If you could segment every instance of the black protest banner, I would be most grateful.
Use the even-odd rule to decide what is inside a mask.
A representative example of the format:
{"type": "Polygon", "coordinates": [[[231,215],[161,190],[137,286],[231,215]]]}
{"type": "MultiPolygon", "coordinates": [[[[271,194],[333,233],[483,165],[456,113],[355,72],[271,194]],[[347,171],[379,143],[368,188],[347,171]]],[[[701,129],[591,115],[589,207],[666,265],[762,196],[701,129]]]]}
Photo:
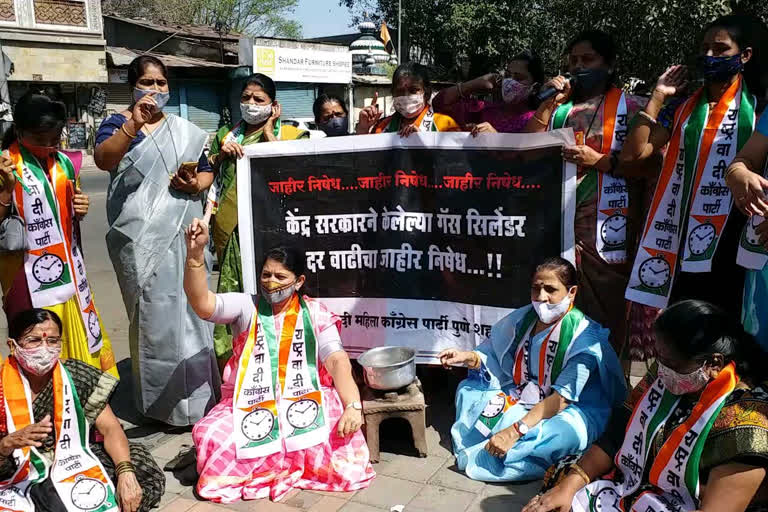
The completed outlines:
{"type": "Polygon", "coordinates": [[[258,268],[267,249],[282,244],[301,247],[306,253],[307,290],[342,317],[345,344],[352,355],[381,344],[409,345],[416,348],[423,362],[448,345],[472,346],[488,336],[491,325],[509,311],[530,302],[530,278],[537,263],[547,256],[568,255],[573,247],[573,193],[576,170],[562,162],[561,147],[571,131],[532,135],[498,135],[474,139],[466,134],[418,134],[404,140],[395,135],[361,136],[315,141],[255,145],[238,172],[239,198],[246,189],[252,201],[240,201],[240,231],[245,282],[249,292],[257,293],[258,268]]]}

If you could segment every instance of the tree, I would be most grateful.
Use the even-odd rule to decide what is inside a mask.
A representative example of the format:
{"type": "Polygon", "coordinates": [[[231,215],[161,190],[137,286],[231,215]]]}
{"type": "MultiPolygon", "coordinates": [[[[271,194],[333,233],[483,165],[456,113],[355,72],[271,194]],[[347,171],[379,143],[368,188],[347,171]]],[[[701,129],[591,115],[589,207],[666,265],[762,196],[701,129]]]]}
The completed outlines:
{"type": "Polygon", "coordinates": [[[267,36],[297,38],[301,37],[301,26],[297,21],[288,19],[287,15],[293,12],[299,0],[102,0],[103,13],[111,13],[128,17],[141,17],[152,20],[159,20],[176,24],[196,24],[207,25],[223,32],[235,32],[258,36],[267,36]]]}
{"type": "MultiPolygon", "coordinates": [[[[764,20],[768,17],[768,3],[763,0],[604,0],[597,2],[585,2],[578,0],[402,0],[403,16],[403,38],[412,47],[417,47],[421,57],[434,65],[438,74],[444,78],[454,80],[467,77],[461,71],[463,62],[471,62],[469,75],[476,75],[501,68],[506,60],[523,49],[531,48],[543,58],[547,72],[553,74],[561,70],[563,53],[570,38],[585,28],[597,28],[612,33],[620,46],[617,74],[624,80],[635,77],[651,82],[668,66],[675,63],[689,63],[696,50],[703,27],[711,20],[734,9],[758,15],[764,20]]],[[[357,19],[367,18],[377,22],[382,20],[397,28],[398,0],[339,0],[353,11],[357,19]]]]}

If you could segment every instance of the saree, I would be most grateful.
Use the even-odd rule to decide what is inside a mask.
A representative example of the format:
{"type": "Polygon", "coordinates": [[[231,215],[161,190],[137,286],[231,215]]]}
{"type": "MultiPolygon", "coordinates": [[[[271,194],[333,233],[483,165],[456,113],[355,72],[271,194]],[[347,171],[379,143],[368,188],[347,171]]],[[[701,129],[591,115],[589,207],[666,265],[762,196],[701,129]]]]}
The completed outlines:
{"type": "Polygon", "coordinates": [[[198,161],[207,137],[203,131],[183,119],[170,115],[163,124],[126,154],[112,175],[107,198],[108,231],[106,236],[107,246],[120,288],[130,325],[129,336],[137,409],[146,416],[176,426],[194,425],[215,402],[220,380],[213,351],[212,330],[209,324],[197,316],[188,303],[183,288],[183,280],[186,249],[183,230],[196,218],[203,218],[202,196],[192,196],[170,188],[168,179],[184,161],[198,161]]]}
{"type": "Polygon", "coordinates": [[[22,145],[15,143],[9,149],[9,155],[14,163],[17,182],[12,198],[15,208],[24,219],[29,249],[23,252],[0,253],[0,282],[4,291],[3,308],[8,319],[23,311],[36,307],[42,307],[58,315],[62,322],[62,359],[77,359],[118,377],[112,346],[94,302],[92,291],[87,278],[78,218],[74,212],[73,202],[74,191],[79,185],[79,172],[66,155],[57,152],[55,158],[42,162],[29,153],[22,145]]]}
{"type": "MultiPolygon", "coordinates": [[[[367,487],[375,475],[369,460],[368,448],[361,430],[343,439],[336,435],[337,422],[345,411],[329,373],[318,359],[316,364],[322,404],[330,433],[322,442],[303,449],[289,450],[282,438],[272,454],[249,457],[238,454],[238,435],[234,427],[236,415],[234,404],[239,376],[243,370],[241,360],[251,334],[257,335],[256,323],[252,323],[249,330],[242,333],[235,341],[234,352],[225,369],[221,400],[208,415],[195,425],[192,433],[197,452],[197,467],[199,475],[197,490],[200,497],[219,503],[231,503],[240,499],[249,500],[267,498],[277,502],[293,489],[301,489],[334,492],[350,492],[367,487]]],[[[316,338],[327,329],[338,329],[340,320],[318,302],[304,297],[306,308],[316,338]]],[[[281,348],[294,340],[290,337],[280,341],[281,348]]],[[[281,319],[274,317],[275,325],[281,319]]]]}
{"type": "Polygon", "coordinates": [[[470,370],[468,378],[459,384],[456,399],[456,421],[451,429],[454,451],[459,469],[472,479],[484,481],[523,481],[541,478],[552,464],[570,455],[586,450],[604,431],[610,411],[626,397],[623,373],[617,357],[608,341],[608,332],[574,307],[561,321],[537,334],[530,334],[536,322],[532,306],[528,305],[513,312],[493,326],[489,339],[476,348],[482,362],[479,370],[470,370]],[[537,395],[530,401],[526,382],[552,380],[549,388],[563,396],[570,403],[564,410],[552,417],[541,421],[515,443],[503,458],[494,457],[484,449],[491,436],[521,420],[536,403],[546,396],[537,395]],[[500,394],[514,398],[494,411],[489,411],[500,394]],[[559,359],[561,371],[547,371],[547,364],[557,366],[559,359]],[[578,321],[578,327],[569,331],[567,325],[573,319],[578,321]],[[553,345],[557,336],[553,331],[560,329],[559,342],[553,345]],[[497,419],[492,422],[481,419],[492,415],[497,419]],[[552,364],[551,353],[557,353],[552,364]],[[544,370],[548,376],[542,379],[544,370]]]}
{"type": "MultiPolygon", "coordinates": [[[[237,231],[237,211],[236,160],[227,159],[222,162],[216,178],[219,200],[211,228],[212,238],[220,271],[217,293],[235,292],[242,292],[242,272],[240,258],[239,237],[237,231]]],[[[267,142],[262,129],[247,135],[236,125],[221,128],[211,144],[210,152],[211,156],[218,155],[227,136],[232,136],[236,142],[244,146],[263,142],[267,142]]],[[[218,324],[214,329],[214,346],[216,357],[221,360],[227,360],[232,354],[232,333],[228,326],[218,324]]],[[[308,133],[290,125],[284,125],[277,121],[274,135],[280,140],[296,140],[310,137],[308,133]]]]}
{"type": "MultiPolygon", "coordinates": [[[[665,486],[677,483],[679,478],[666,473],[677,465],[667,466],[667,471],[660,470],[663,462],[658,460],[669,454],[670,447],[680,443],[680,437],[687,429],[688,435],[681,437],[696,448],[698,462],[693,468],[690,463],[685,478],[679,477],[680,486],[684,482],[695,489],[694,477],[698,478],[700,488],[705,488],[710,471],[718,466],[731,463],[742,463],[750,465],[765,465],[768,460],[768,383],[764,382],[751,387],[742,381],[709,417],[708,433],[697,436],[690,428],[697,413],[702,411],[702,407],[695,407],[701,402],[711,401],[713,391],[718,385],[713,380],[702,393],[682,396],[674,403],[660,399],[660,410],[665,409],[666,418],[647,436],[645,462],[639,478],[640,482],[631,482],[618,468],[603,477],[619,485],[631,484],[637,489],[621,498],[609,489],[592,493],[592,504],[598,506],[604,496],[612,495],[611,501],[626,511],[647,512],[647,499],[662,494],[652,480],[665,486]],[[694,441],[703,439],[698,447],[694,441]]],[[[595,444],[612,458],[619,458],[619,463],[633,471],[638,460],[625,457],[623,463],[618,456],[626,440],[626,432],[635,412],[648,403],[647,399],[657,383],[657,369],[655,364],[632,391],[624,404],[614,410],[606,432],[595,444]]],[[[566,476],[574,459],[552,468],[545,479],[544,490],[551,489],[566,476]]],[[[668,506],[674,507],[675,499],[664,498],[671,503],[653,504],[653,510],[666,511],[668,506]]],[[[767,504],[754,499],[746,511],[764,510],[767,504]]],[[[683,510],[692,510],[700,505],[697,498],[683,510]]],[[[694,450],[683,449],[680,453],[681,462],[685,463],[683,455],[694,450]]],[[[581,511],[586,507],[574,503],[574,510],[581,511]]],[[[597,510],[613,510],[604,507],[597,510]]]]}
{"type": "MultiPolygon", "coordinates": [[[[73,393],[80,409],[86,426],[92,427],[97,418],[107,406],[108,402],[118,383],[117,379],[78,360],[67,360],[60,363],[72,383],[73,393]]],[[[157,506],[165,490],[165,477],[147,449],[140,444],[130,443],[130,458],[136,469],[136,477],[143,491],[143,495],[138,512],[146,512],[157,506]]],[[[31,487],[29,495],[36,512],[66,512],[67,508],[59,497],[51,478],[49,477],[31,487]]],[[[96,428],[84,429],[85,439],[89,453],[97,459],[105,476],[113,483],[117,482],[114,463],[105,450],[103,442],[98,440],[96,428]]],[[[52,378],[31,403],[32,416],[37,422],[47,415],[55,419],[55,406],[56,396],[54,383],[52,378]]],[[[58,432],[52,431],[42,442],[42,446],[36,449],[44,464],[50,464],[54,461],[58,432]]],[[[0,480],[6,480],[14,475],[18,469],[15,459],[11,457],[0,461],[0,480]]],[[[0,438],[8,434],[8,422],[5,418],[0,426],[0,438]]],[[[1,395],[8,395],[3,383],[1,395]]]]}

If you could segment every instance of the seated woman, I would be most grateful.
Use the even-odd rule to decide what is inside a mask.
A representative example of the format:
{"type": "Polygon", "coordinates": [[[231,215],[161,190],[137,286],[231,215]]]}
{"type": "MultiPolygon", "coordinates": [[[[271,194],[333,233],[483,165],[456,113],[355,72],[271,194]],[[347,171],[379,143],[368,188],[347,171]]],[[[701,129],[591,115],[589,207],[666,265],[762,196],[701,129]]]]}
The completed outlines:
{"type": "Polygon", "coordinates": [[[432,87],[428,70],[425,66],[414,62],[409,62],[400,66],[395,70],[392,80],[392,91],[395,114],[381,119],[383,112],[378,105],[378,93],[375,93],[371,105],[363,109],[360,113],[356,132],[360,134],[377,133],[399,133],[402,137],[406,137],[415,132],[450,132],[461,131],[459,126],[450,116],[434,112],[430,102],[432,94],[432,87]]]}
{"type": "Polygon", "coordinates": [[[339,97],[335,95],[321,94],[315,101],[313,105],[313,111],[316,123],[319,129],[323,131],[327,137],[332,137],[349,135],[348,112],[345,102],[339,97]]]}
{"type": "Polygon", "coordinates": [[[8,344],[11,354],[1,369],[0,414],[0,503],[15,510],[74,512],[81,510],[105,512],[125,512],[148,511],[157,505],[165,490],[165,477],[145,447],[129,443],[118,420],[107,403],[118,382],[114,377],[78,360],[59,361],[62,344],[62,322],[56,314],[46,309],[30,309],[17,314],[10,320],[8,344]]]}
{"type": "Polygon", "coordinates": [[[304,253],[280,247],[268,251],[260,275],[260,297],[239,293],[216,294],[208,290],[203,251],[209,240],[208,227],[196,219],[187,231],[187,258],[184,286],[189,302],[200,317],[216,323],[231,324],[235,338],[234,353],[224,370],[221,402],[193,428],[199,476],[197,490],[200,497],[226,504],[241,499],[270,498],[276,502],[294,488],[338,492],[358,490],[367,487],[375,475],[369,461],[369,452],[361,431],[362,413],[359,391],[353,379],[350,361],[342,346],[339,330],[340,320],[318,302],[298,294],[304,283],[304,253]]]}
{"type": "Polygon", "coordinates": [[[574,511],[670,511],[740,512],[765,504],[755,497],[765,477],[768,463],[768,388],[756,375],[764,358],[754,341],[736,321],[719,308],[703,301],[686,300],[673,305],[663,312],[655,322],[657,363],[634,389],[625,405],[615,410],[605,434],[567,473],[554,488],[530,501],[523,512],[574,511]]]}
{"type": "Polygon", "coordinates": [[[460,383],[456,399],[457,419],[451,430],[458,467],[472,479],[484,481],[519,481],[541,478],[552,464],[567,456],[584,451],[603,433],[611,409],[625,397],[625,384],[619,361],[608,340],[608,332],[572,305],[577,292],[577,273],[572,264],[561,258],[549,258],[538,266],[532,280],[531,305],[518,309],[494,325],[489,339],[470,353],[449,348],[438,355],[445,366],[466,364],[471,370],[468,378],[460,383]]]}

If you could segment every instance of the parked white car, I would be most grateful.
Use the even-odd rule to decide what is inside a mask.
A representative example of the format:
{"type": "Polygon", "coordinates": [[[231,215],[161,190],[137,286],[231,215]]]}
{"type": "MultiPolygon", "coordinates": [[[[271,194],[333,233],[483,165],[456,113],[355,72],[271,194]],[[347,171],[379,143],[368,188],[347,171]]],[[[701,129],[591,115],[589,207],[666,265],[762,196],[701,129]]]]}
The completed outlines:
{"type": "Polygon", "coordinates": [[[326,133],[319,129],[313,118],[297,118],[293,119],[285,119],[281,120],[282,123],[291,125],[301,130],[308,131],[310,134],[310,138],[322,138],[326,137],[326,133]]]}

